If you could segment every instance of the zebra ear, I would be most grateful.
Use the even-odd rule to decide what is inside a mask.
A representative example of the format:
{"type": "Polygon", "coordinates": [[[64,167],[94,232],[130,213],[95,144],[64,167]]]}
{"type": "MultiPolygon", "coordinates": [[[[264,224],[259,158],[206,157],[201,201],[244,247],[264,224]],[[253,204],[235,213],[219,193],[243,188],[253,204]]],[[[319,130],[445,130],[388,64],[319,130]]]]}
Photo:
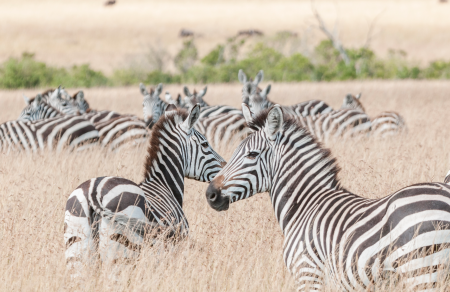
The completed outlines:
{"type": "Polygon", "coordinates": [[[60,91],[61,89],[61,85],[51,94],[50,98],[53,99],[58,98],[56,99],[61,99],[60,91]]]}
{"type": "Polygon", "coordinates": [[[182,126],[186,131],[190,131],[193,127],[199,118],[200,114],[200,104],[197,103],[190,111],[188,116],[186,120],[183,122],[182,126]]]}
{"type": "Polygon", "coordinates": [[[175,111],[177,108],[174,104],[170,104],[166,107],[165,111],[167,112],[171,111],[175,111]]]}
{"type": "Polygon", "coordinates": [[[139,83],[141,84],[139,85],[141,94],[145,96],[148,95],[149,95],[149,94],[143,83],[139,83]]]}
{"type": "Polygon", "coordinates": [[[79,91],[76,96],[76,100],[79,102],[82,102],[84,99],[84,93],[83,91],[79,91]]]}
{"type": "Polygon", "coordinates": [[[32,107],[38,107],[42,102],[43,98],[41,94],[39,93],[38,93],[35,98],[31,104],[34,106],[32,107]]]}
{"type": "Polygon", "coordinates": [[[244,103],[242,103],[242,111],[245,119],[247,123],[249,123],[254,120],[253,119],[254,116],[250,109],[248,105],[244,103]]]}
{"type": "Polygon", "coordinates": [[[238,75],[238,80],[243,84],[245,84],[247,81],[247,77],[245,73],[244,73],[242,69],[240,69],[238,75]]]}
{"type": "Polygon", "coordinates": [[[201,91],[198,93],[197,98],[201,98],[200,99],[205,95],[207,90],[207,86],[205,86],[205,88],[201,91]]]}
{"type": "Polygon", "coordinates": [[[181,105],[182,100],[181,95],[182,94],[178,94],[176,101],[178,105],[181,105]]]}
{"type": "Polygon", "coordinates": [[[261,93],[260,95],[266,99],[267,99],[267,95],[268,95],[271,89],[271,85],[269,84],[261,93]]]}
{"type": "Polygon", "coordinates": [[[254,81],[253,82],[254,85],[258,85],[263,79],[264,76],[263,71],[264,70],[260,70],[256,76],[254,81]]]}
{"type": "Polygon", "coordinates": [[[363,93],[358,93],[360,94],[356,95],[356,99],[360,99],[362,94],[363,93]]]}
{"type": "Polygon", "coordinates": [[[349,94],[346,95],[345,100],[346,103],[352,103],[353,97],[353,95],[349,93],[349,94]]]}
{"type": "Polygon", "coordinates": [[[270,110],[267,116],[266,122],[265,125],[265,131],[270,141],[271,140],[275,140],[277,133],[281,130],[283,123],[283,114],[281,109],[279,105],[275,104],[270,110]]]}
{"type": "Polygon", "coordinates": [[[154,94],[155,94],[158,98],[161,93],[163,88],[163,84],[161,83],[159,83],[156,89],[154,94]]]}
{"type": "Polygon", "coordinates": [[[26,96],[23,94],[23,98],[27,105],[31,104],[30,103],[30,99],[26,96]]]}
{"type": "Polygon", "coordinates": [[[184,90],[183,88],[185,96],[189,97],[193,96],[192,95],[187,87],[188,86],[184,86],[184,90]]]}

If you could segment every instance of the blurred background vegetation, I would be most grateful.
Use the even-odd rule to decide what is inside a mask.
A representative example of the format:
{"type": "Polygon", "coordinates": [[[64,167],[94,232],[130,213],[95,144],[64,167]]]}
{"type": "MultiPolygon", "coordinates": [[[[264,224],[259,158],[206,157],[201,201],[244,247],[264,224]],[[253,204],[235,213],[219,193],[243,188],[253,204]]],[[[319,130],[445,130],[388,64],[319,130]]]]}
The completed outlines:
{"type": "Polygon", "coordinates": [[[91,68],[89,64],[84,64],[67,68],[53,67],[37,60],[33,53],[24,52],[20,58],[10,58],[0,65],[0,88],[30,88],[48,86],[80,87],[133,85],[142,82],[146,84],[168,83],[221,83],[236,82],[238,69],[242,69],[251,76],[261,69],[264,70],[265,80],[282,82],[347,80],[364,79],[450,79],[450,61],[436,60],[423,67],[406,60],[406,52],[391,50],[386,58],[380,58],[367,47],[345,49],[350,61],[346,64],[330,40],[321,41],[311,52],[302,52],[301,46],[295,36],[287,32],[280,32],[269,41],[259,42],[249,38],[233,37],[218,45],[204,56],[199,56],[194,37],[184,40],[180,50],[172,57],[162,48],[151,48],[145,57],[147,66],[142,66],[139,61],[125,68],[116,69],[110,76],[91,68]],[[175,68],[167,71],[168,67],[175,68]]]}

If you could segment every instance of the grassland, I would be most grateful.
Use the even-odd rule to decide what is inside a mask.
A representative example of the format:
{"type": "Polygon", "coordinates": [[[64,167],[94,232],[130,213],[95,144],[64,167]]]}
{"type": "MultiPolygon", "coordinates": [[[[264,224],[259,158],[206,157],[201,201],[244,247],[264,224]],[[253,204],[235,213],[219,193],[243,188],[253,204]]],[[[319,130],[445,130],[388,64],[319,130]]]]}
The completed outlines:
{"type": "MultiPolygon", "coordinates": [[[[282,235],[275,219],[268,195],[261,194],[245,201],[233,204],[228,212],[219,213],[209,208],[204,197],[207,184],[186,180],[185,208],[191,229],[190,239],[171,252],[157,252],[146,248],[136,266],[126,271],[115,285],[110,284],[106,275],[108,268],[95,267],[87,268],[82,281],[78,284],[69,281],[65,271],[63,232],[63,218],[65,202],[69,193],[85,180],[96,176],[117,175],[139,182],[142,178],[143,165],[146,149],[142,146],[113,154],[97,150],[79,154],[67,153],[36,156],[18,155],[0,155],[0,291],[294,291],[294,284],[282,261],[282,235]]],[[[396,110],[404,116],[408,127],[408,133],[398,139],[385,141],[356,141],[338,142],[328,145],[337,158],[342,169],[340,176],[347,189],[370,198],[379,198],[405,186],[418,182],[441,181],[450,167],[448,144],[450,117],[448,113],[450,82],[373,82],[273,84],[272,99],[285,105],[313,98],[323,99],[335,108],[339,107],[345,94],[349,92],[363,92],[363,102],[371,116],[385,110],[396,110]]],[[[85,90],[85,95],[93,108],[113,110],[141,115],[141,96],[137,87],[104,89],[96,88],[85,90]]],[[[39,90],[0,91],[0,122],[16,118],[23,106],[22,93],[30,95],[39,90]]],[[[215,85],[209,87],[205,99],[213,104],[223,103],[240,106],[240,87],[236,85],[215,85]]],[[[181,85],[164,88],[174,94],[182,90],[181,85]]],[[[219,151],[228,160],[232,149],[219,151]]],[[[326,291],[335,291],[331,285],[326,291]]]]}
{"type": "MultiPolygon", "coordinates": [[[[94,69],[110,73],[116,68],[122,68],[134,62],[142,62],[144,55],[149,53],[149,46],[161,49],[173,57],[181,49],[182,40],[177,36],[181,28],[188,28],[198,34],[196,40],[199,50],[199,55],[203,56],[219,43],[236,34],[238,30],[254,28],[267,33],[261,40],[266,41],[278,31],[287,30],[298,33],[304,51],[310,50],[325,36],[315,28],[317,24],[312,14],[309,0],[290,1],[286,0],[260,1],[228,1],[220,0],[168,1],[118,0],[114,7],[103,7],[104,0],[59,1],[55,0],[34,1],[30,0],[0,1],[0,63],[12,56],[18,57],[24,51],[35,52],[37,59],[52,65],[67,66],[89,62],[94,69]]],[[[438,59],[449,59],[450,38],[447,30],[450,25],[450,4],[440,4],[438,0],[395,0],[391,1],[359,0],[319,0],[317,6],[328,26],[333,29],[337,16],[340,36],[344,44],[350,47],[360,47],[364,45],[371,22],[379,15],[375,24],[371,46],[379,56],[386,55],[389,49],[402,50],[408,53],[409,60],[422,63],[438,59]]]]}

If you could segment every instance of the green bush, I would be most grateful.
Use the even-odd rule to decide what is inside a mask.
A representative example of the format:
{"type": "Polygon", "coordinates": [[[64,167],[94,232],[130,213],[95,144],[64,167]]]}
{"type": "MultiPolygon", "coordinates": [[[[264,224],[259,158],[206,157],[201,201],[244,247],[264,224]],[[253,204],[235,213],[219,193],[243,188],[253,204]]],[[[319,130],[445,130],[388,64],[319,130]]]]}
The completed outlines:
{"type": "Polygon", "coordinates": [[[28,88],[48,86],[54,86],[62,85],[68,87],[82,87],[103,86],[109,84],[109,80],[102,72],[92,70],[87,63],[80,66],[74,66],[69,70],[62,68],[51,67],[42,62],[39,62],[34,59],[34,54],[27,53],[23,53],[20,59],[11,58],[4,62],[0,68],[0,87],[5,88],[28,88]]]}
{"type": "Polygon", "coordinates": [[[24,52],[20,58],[10,58],[0,65],[0,88],[27,88],[51,86],[82,87],[124,85],[135,85],[141,82],[148,84],[169,83],[221,83],[236,82],[238,69],[243,69],[246,73],[251,75],[263,69],[266,80],[291,82],[308,80],[321,81],[367,79],[450,79],[450,61],[435,60],[425,67],[420,67],[407,61],[405,52],[390,50],[387,58],[383,59],[378,58],[375,53],[367,48],[345,49],[349,59],[349,64],[345,63],[338,52],[329,40],[324,40],[315,47],[312,57],[308,58],[299,53],[286,56],[274,48],[259,42],[250,49],[246,56],[239,58],[239,54],[246,40],[235,37],[227,40],[225,44],[219,44],[198,61],[198,53],[193,39],[184,42],[183,46],[174,59],[174,64],[180,74],[176,74],[157,70],[149,72],[139,66],[115,70],[110,77],[105,76],[102,72],[93,70],[88,63],[66,69],[49,66],[42,62],[36,61],[33,54],[24,52]]]}

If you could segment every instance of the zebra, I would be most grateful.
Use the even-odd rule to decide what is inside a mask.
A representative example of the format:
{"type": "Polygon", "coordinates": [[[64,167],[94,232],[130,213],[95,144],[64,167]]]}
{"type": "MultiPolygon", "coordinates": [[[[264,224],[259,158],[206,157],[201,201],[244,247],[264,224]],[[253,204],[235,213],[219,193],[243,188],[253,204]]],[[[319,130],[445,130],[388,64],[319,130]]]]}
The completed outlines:
{"type": "MultiPolygon", "coordinates": [[[[64,224],[64,239],[66,246],[65,255],[68,269],[81,268],[82,262],[90,253],[98,249],[102,261],[116,261],[122,256],[128,259],[136,258],[144,242],[144,234],[153,231],[178,239],[187,236],[189,232],[189,225],[183,210],[184,177],[209,183],[226,163],[210,146],[206,138],[193,128],[199,117],[201,107],[197,104],[189,111],[170,105],[165,113],[153,126],[148,153],[145,163],[144,179],[139,185],[129,180],[118,177],[97,177],[84,182],[71,193],[66,204],[64,224]],[[99,236],[99,242],[94,241],[99,236]]],[[[155,244],[155,238],[150,242],[155,244]]]]}
{"type": "Polygon", "coordinates": [[[211,182],[206,192],[207,201],[212,208],[218,211],[228,210],[230,204],[250,197],[257,193],[269,192],[275,215],[284,235],[283,259],[288,269],[293,275],[299,291],[321,290],[326,282],[347,291],[367,291],[387,273],[398,272],[408,277],[407,283],[421,289],[426,289],[439,279],[435,267],[448,265],[449,248],[439,249],[450,242],[450,185],[443,183],[424,183],[408,186],[386,197],[378,199],[367,199],[352,193],[342,187],[337,176],[340,170],[336,160],[297,120],[285,115],[278,104],[247,122],[253,133],[238,146],[230,160],[211,182]],[[425,249],[432,254],[422,257],[419,253],[425,249]]]}
{"type": "Polygon", "coordinates": [[[144,97],[143,100],[143,109],[144,121],[147,127],[151,129],[152,127],[159,119],[164,113],[169,104],[160,99],[160,95],[163,87],[162,83],[158,84],[155,91],[152,87],[149,93],[144,85],[140,82],[140,89],[141,93],[144,97]]]}
{"type": "MultiPolygon", "coordinates": [[[[248,79],[242,69],[238,73],[238,80],[243,84],[242,95],[242,102],[248,105],[255,114],[259,113],[263,109],[271,107],[276,104],[271,101],[267,97],[271,89],[270,83],[263,91],[257,86],[263,79],[264,75],[261,69],[256,76],[254,81],[248,79]]],[[[333,110],[329,105],[322,101],[318,100],[311,100],[303,102],[290,106],[283,106],[283,108],[286,113],[294,116],[303,117],[329,113],[333,110]]]]}
{"type": "MultiPolygon", "coordinates": [[[[399,113],[392,111],[385,111],[371,119],[372,126],[371,127],[371,135],[375,137],[382,137],[380,138],[390,137],[406,132],[407,130],[406,124],[404,119],[399,113]]],[[[362,94],[360,93],[355,96],[351,94],[347,94],[340,109],[350,109],[359,111],[365,113],[365,109],[360,100],[362,94]]]]}
{"type": "Polygon", "coordinates": [[[78,151],[97,145],[99,137],[99,133],[96,129],[93,124],[81,116],[64,116],[47,119],[43,119],[35,121],[19,120],[10,121],[0,124],[0,151],[7,153],[14,150],[37,153],[47,150],[61,152],[67,145],[70,150],[76,149],[78,151]]]}
{"type": "Polygon", "coordinates": [[[69,95],[70,101],[78,107],[80,113],[91,122],[92,122],[99,132],[100,137],[98,142],[101,146],[113,151],[116,151],[125,146],[131,145],[139,145],[146,142],[149,138],[149,134],[145,123],[137,117],[133,115],[123,115],[116,112],[107,110],[99,111],[91,109],[88,102],[84,97],[84,91],[78,91],[72,96],[69,95]]]}
{"type": "Polygon", "coordinates": [[[191,94],[189,90],[186,85],[184,88],[185,98],[185,107],[190,108],[198,102],[202,107],[200,117],[201,119],[211,117],[213,117],[224,114],[242,114],[241,111],[233,107],[226,105],[219,105],[211,106],[203,100],[203,97],[206,93],[207,89],[206,85],[203,90],[198,93],[194,90],[191,94]]]}
{"type": "MultiPolygon", "coordinates": [[[[57,110],[63,115],[74,115],[79,114],[78,107],[71,102],[62,97],[65,91],[60,86],[56,89],[49,89],[44,92],[40,95],[40,99],[39,104],[41,100],[42,101],[51,106],[57,110]]],[[[24,95],[23,97],[28,106],[34,102],[35,98],[29,98],[24,95]]],[[[44,118],[51,118],[50,113],[44,118]]]]}
{"type": "Polygon", "coordinates": [[[58,110],[44,101],[41,94],[37,94],[36,97],[31,100],[24,96],[25,101],[27,105],[24,109],[19,116],[18,120],[27,121],[33,121],[48,118],[60,117],[64,115],[58,110]]]}

